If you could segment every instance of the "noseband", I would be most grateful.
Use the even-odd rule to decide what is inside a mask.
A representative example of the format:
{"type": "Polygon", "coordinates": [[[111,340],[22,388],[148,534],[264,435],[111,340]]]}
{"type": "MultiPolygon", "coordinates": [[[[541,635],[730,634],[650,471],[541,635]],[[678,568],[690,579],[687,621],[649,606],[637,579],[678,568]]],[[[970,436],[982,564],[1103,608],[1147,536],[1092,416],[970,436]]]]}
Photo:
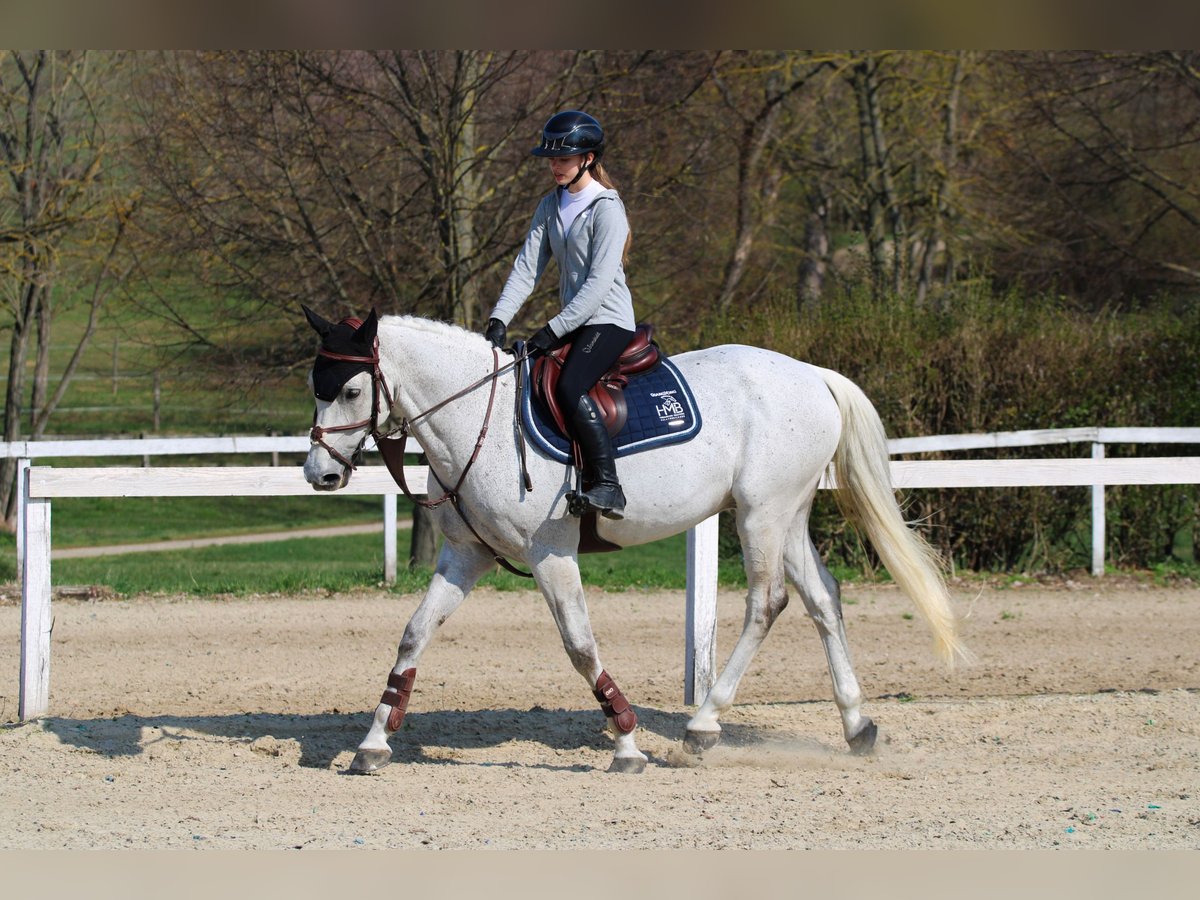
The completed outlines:
{"type": "Polygon", "coordinates": [[[372,386],[372,407],[370,416],[366,419],[340,426],[320,426],[316,424],[317,413],[314,408],[313,424],[309,439],[323,448],[349,471],[355,471],[361,458],[367,437],[377,433],[381,391],[388,406],[389,414],[394,402],[392,394],[388,387],[380,366],[378,337],[374,339],[372,356],[357,356],[337,353],[323,348],[318,350],[318,355],[338,361],[360,363],[370,366],[372,386]],[[349,459],[326,442],[324,436],[331,433],[351,431],[364,427],[368,428],[349,459]]]}

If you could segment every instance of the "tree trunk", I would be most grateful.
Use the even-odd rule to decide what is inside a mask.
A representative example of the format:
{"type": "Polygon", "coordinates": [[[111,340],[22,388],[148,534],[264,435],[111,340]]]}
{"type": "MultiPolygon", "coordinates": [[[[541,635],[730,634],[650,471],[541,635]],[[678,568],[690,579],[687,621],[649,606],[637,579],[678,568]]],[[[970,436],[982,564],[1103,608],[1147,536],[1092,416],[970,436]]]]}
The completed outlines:
{"type": "MultiPolygon", "coordinates": [[[[24,323],[18,320],[14,322],[10,346],[8,375],[3,423],[3,438],[6,443],[20,440],[20,427],[24,386],[24,374],[28,340],[24,323]]],[[[6,458],[0,461],[0,508],[3,512],[3,520],[9,531],[13,527],[16,507],[16,460],[6,458]]]]}
{"type": "Polygon", "coordinates": [[[827,223],[828,203],[826,197],[814,194],[806,220],[802,249],[803,254],[798,273],[797,310],[801,310],[807,305],[818,305],[821,301],[828,264],[830,243],[827,223]]]}
{"type": "MultiPolygon", "coordinates": [[[[716,305],[722,315],[728,312],[747,267],[764,210],[770,208],[775,199],[770,194],[770,176],[761,172],[762,159],[767,148],[775,136],[777,123],[782,111],[783,99],[797,87],[783,90],[781,72],[775,68],[767,76],[764,102],[755,115],[745,121],[738,149],[738,182],[736,202],[736,220],[733,247],[726,265],[716,305]]],[[[778,173],[774,173],[774,190],[778,194],[778,173]]],[[[735,102],[727,98],[732,106],[735,102]]]]}
{"type": "Polygon", "coordinates": [[[871,254],[872,276],[877,290],[883,286],[889,262],[891,270],[890,289],[899,294],[908,283],[908,240],[907,227],[894,182],[890,150],[880,96],[879,72],[880,62],[876,57],[867,57],[854,67],[852,76],[859,113],[860,135],[863,145],[864,174],[871,192],[868,210],[868,241],[871,254]],[[884,236],[888,231],[891,239],[891,260],[887,258],[887,248],[884,236]]]}
{"type": "Polygon", "coordinates": [[[868,59],[855,65],[851,71],[851,81],[855,96],[858,118],[862,176],[867,193],[865,207],[861,211],[864,218],[861,223],[867,245],[872,293],[878,297],[882,292],[885,278],[886,260],[883,192],[879,182],[881,163],[878,157],[878,146],[874,138],[874,129],[871,117],[873,108],[877,109],[870,96],[874,86],[874,70],[872,61],[868,59]]]}
{"type": "Polygon", "coordinates": [[[925,302],[932,279],[936,254],[945,242],[945,223],[952,213],[951,194],[953,187],[952,177],[958,154],[958,109],[962,83],[965,75],[965,51],[957,51],[944,110],[942,146],[942,170],[933,207],[933,220],[927,233],[920,264],[917,288],[917,302],[920,306],[925,302]]]}
{"type": "Polygon", "coordinates": [[[37,425],[41,412],[47,405],[49,390],[51,336],[51,292],[48,286],[39,284],[35,315],[37,331],[36,359],[29,411],[29,433],[36,438],[37,425]]]}
{"type": "Polygon", "coordinates": [[[460,126],[457,139],[453,143],[450,173],[455,189],[450,192],[452,231],[451,279],[455,295],[451,307],[456,319],[469,329],[473,329],[483,312],[480,308],[480,293],[473,269],[477,250],[475,212],[480,203],[483,187],[479,170],[475,165],[478,145],[476,115],[478,100],[476,87],[484,64],[476,53],[470,52],[462,57],[461,78],[465,88],[457,103],[460,126]]]}
{"type": "MultiPolygon", "coordinates": [[[[3,438],[6,443],[20,440],[24,408],[25,376],[37,300],[38,286],[30,276],[24,279],[13,323],[13,330],[11,340],[3,424],[3,438]]],[[[16,509],[16,460],[5,459],[0,466],[0,505],[6,527],[11,529],[14,524],[16,509]]],[[[33,248],[27,247],[28,256],[25,265],[26,271],[32,266],[33,248]]]]}
{"type": "Polygon", "coordinates": [[[756,195],[759,187],[758,168],[766,145],[772,136],[774,122],[778,118],[779,106],[775,103],[761,119],[746,125],[739,151],[736,227],[733,250],[727,263],[717,302],[718,311],[723,315],[731,305],[737,288],[744,274],[753,244],[756,227],[756,195]]]}

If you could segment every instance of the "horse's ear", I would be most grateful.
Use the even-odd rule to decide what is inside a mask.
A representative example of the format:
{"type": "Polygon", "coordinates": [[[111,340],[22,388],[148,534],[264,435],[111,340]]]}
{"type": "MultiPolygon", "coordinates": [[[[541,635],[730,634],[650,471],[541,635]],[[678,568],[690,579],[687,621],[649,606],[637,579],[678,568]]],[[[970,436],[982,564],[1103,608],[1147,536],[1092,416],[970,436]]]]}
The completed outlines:
{"type": "Polygon", "coordinates": [[[334,326],[333,324],[324,319],[305,305],[301,303],[301,307],[307,320],[313,329],[323,338],[331,331],[334,326]]]}
{"type": "Polygon", "coordinates": [[[355,330],[352,339],[357,343],[369,348],[373,343],[377,335],[378,317],[376,309],[372,307],[372,310],[363,322],[361,326],[355,330]]]}

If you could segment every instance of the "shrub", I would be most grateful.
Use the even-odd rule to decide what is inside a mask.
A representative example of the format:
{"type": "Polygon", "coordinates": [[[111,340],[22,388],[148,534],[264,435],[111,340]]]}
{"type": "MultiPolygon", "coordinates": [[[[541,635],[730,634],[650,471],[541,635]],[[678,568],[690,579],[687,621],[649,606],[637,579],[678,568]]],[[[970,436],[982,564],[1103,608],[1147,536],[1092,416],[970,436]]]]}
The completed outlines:
{"type": "MultiPolygon", "coordinates": [[[[1161,301],[1130,312],[1085,312],[1056,297],[999,293],[977,280],[945,294],[938,305],[918,305],[905,296],[874,300],[867,291],[854,291],[835,302],[797,312],[791,301],[768,303],[704,323],[703,343],[753,343],[839,371],[857,382],[876,405],[890,437],[1091,426],[1188,426],[1200,423],[1200,311],[1193,305],[1181,310],[1161,301]]],[[[954,566],[972,570],[1063,571],[1090,562],[1090,491],[1086,488],[912,490],[903,497],[907,515],[954,566]]],[[[1198,493],[1190,486],[1136,487],[1109,487],[1106,498],[1109,560],[1123,566],[1148,567],[1171,558],[1194,559],[1198,493]]],[[[820,550],[834,562],[873,572],[878,561],[843,521],[830,497],[818,497],[812,529],[820,550]]],[[[973,458],[1073,458],[1090,456],[1090,447],[1077,444],[972,452],[973,458]]],[[[1180,455],[1197,451],[1195,447],[1107,446],[1107,455],[1180,455]]],[[[727,524],[723,544],[736,553],[736,536],[727,524]]]]}

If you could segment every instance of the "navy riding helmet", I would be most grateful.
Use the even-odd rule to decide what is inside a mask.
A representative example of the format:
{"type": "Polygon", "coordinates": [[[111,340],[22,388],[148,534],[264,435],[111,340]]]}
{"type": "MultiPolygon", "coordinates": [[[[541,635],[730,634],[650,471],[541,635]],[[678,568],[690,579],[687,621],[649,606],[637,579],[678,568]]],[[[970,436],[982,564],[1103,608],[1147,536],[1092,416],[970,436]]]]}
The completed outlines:
{"type": "Polygon", "coordinates": [[[561,157],[593,153],[598,160],[604,150],[604,134],[601,125],[595,118],[581,111],[571,110],[555,114],[543,125],[541,142],[531,150],[532,155],[540,157],[561,157]]]}

